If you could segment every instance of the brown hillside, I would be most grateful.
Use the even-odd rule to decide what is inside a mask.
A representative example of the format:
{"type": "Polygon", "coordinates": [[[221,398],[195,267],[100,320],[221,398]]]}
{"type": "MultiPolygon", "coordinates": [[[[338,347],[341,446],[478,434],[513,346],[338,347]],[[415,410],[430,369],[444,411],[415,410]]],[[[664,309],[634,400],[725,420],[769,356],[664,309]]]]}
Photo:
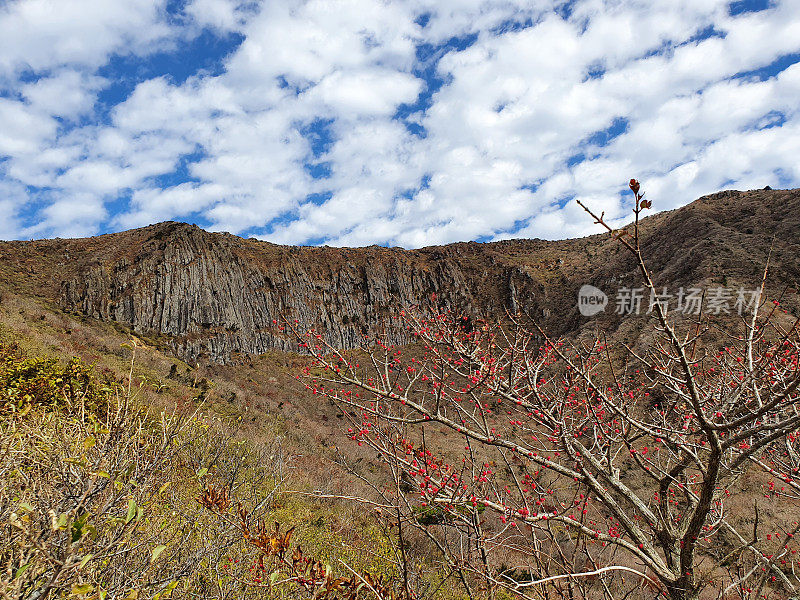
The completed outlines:
{"type": "MultiPolygon", "coordinates": [[[[636,286],[637,275],[632,261],[606,236],[551,242],[539,240],[515,240],[484,244],[462,243],[412,250],[372,246],[363,248],[292,247],[208,232],[184,223],[167,222],[139,229],[84,239],[61,239],[0,243],[0,283],[17,293],[40,298],[68,311],[126,326],[138,334],[161,342],[182,358],[226,363],[237,353],[258,354],[285,343],[271,334],[272,320],[286,314],[323,327],[333,343],[346,348],[355,344],[362,332],[373,331],[394,308],[434,297],[439,305],[479,316],[502,316],[506,309],[523,310],[538,318],[554,333],[565,334],[589,326],[619,327],[620,318],[613,315],[614,294],[619,286],[636,286]],[[586,282],[607,291],[611,297],[607,314],[590,320],[579,315],[575,293],[586,282]]],[[[771,287],[773,295],[783,295],[789,310],[794,309],[794,288],[800,274],[800,190],[761,190],[747,192],[725,191],[702,198],[680,209],[655,215],[643,221],[643,246],[658,284],[674,288],[693,284],[756,287],[772,245],[771,287]]]]}

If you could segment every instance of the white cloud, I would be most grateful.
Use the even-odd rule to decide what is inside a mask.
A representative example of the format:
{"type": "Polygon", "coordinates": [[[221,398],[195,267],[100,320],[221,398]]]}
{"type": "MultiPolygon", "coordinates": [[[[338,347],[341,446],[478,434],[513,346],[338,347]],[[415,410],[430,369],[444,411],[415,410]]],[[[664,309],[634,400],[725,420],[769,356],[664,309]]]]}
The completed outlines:
{"type": "Polygon", "coordinates": [[[386,70],[374,69],[345,74],[335,72],[325,77],[321,82],[306,93],[309,99],[319,101],[335,114],[354,121],[360,117],[381,116],[392,116],[398,105],[415,101],[422,87],[421,81],[410,75],[386,70]]]}
{"type": "Polygon", "coordinates": [[[35,82],[22,85],[20,89],[22,97],[26,99],[29,109],[33,112],[37,112],[68,119],[75,119],[90,112],[95,102],[97,92],[106,82],[101,78],[87,75],[73,70],[67,69],[59,72],[53,76],[39,79],[35,82]]]}
{"type": "Polygon", "coordinates": [[[11,74],[21,70],[44,71],[64,65],[90,67],[102,66],[112,52],[131,53],[144,53],[154,50],[153,45],[166,42],[171,31],[160,15],[167,3],[163,0],[126,0],[122,2],[99,2],[91,0],[12,0],[0,6],[0,73],[11,74]]]}
{"type": "Polygon", "coordinates": [[[171,218],[203,219],[218,230],[265,232],[266,239],[294,244],[318,239],[335,245],[382,243],[416,246],[475,238],[578,236],[593,228],[570,198],[580,197],[616,219],[625,218],[626,200],[618,194],[630,176],[642,178],[656,207],[670,208],[722,187],[775,184],[777,177],[800,186],[798,108],[800,65],[792,65],[773,77],[741,76],[800,50],[800,10],[793,1],[776,2],[772,9],[732,17],[724,0],[577,0],[566,19],[559,3],[488,0],[326,0],[288,1],[192,0],[181,15],[166,18],[164,1],[134,0],[90,9],[88,0],[17,0],[0,9],[0,101],[0,183],[46,189],[36,198],[46,205],[26,230],[18,219],[1,234],[80,232],[137,226],[171,218]],[[175,48],[204,29],[241,34],[243,41],[214,74],[201,70],[189,77],[147,76],[106,117],[96,112],[98,94],[118,77],[137,77],[136,73],[97,72],[117,53],[146,65],[148,53],[175,48]],[[394,115],[416,102],[429,85],[440,86],[428,103],[401,122],[394,115]],[[126,211],[108,215],[107,201],[130,196],[126,211]],[[469,35],[476,37],[469,47],[439,44],[469,35]],[[434,68],[437,81],[425,80],[424,70],[434,68]],[[315,179],[309,169],[328,173],[315,179]],[[39,77],[22,76],[32,68],[39,77]]]}
{"type": "Polygon", "coordinates": [[[186,14],[190,15],[199,27],[209,26],[227,33],[239,30],[245,25],[252,11],[252,3],[245,0],[192,0],[184,9],[186,14]]]}
{"type": "Polygon", "coordinates": [[[53,137],[57,129],[57,123],[47,116],[30,111],[23,102],[0,98],[0,155],[12,156],[26,154],[33,154],[40,148],[44,141],[53,137]]]}
{"type": "Polygon", "coordinates": [[[0,180],[0,239],[11,239],[19,237],[20,233],[23,229],[20,217],[20,212],[25,209],[28,200],[25,187],[18,183],[0,180]]]}
{"type": "Polygon", "coordinates": [[[246,38],[236,53],[228,62],[230,77],[237,81],[258,82],[283,76],[289,84],[302,87],[316,83],[336,71],[351,70],[376,65],[396,69],[411,69],[415,51],[414,40],[420,28],[413,23],[413,14],[409,6],[399,2],[382,2],[378,0],[313,0],[305,2],[271,2],[264,4],[260,14],[250,20],[244,31],[246,38]]]}
{"type": "Polygon", "coordinates": [[[59,237],[82,237],[90,235],[96,231],[97,225],[107,217],[107,212],[102,202],[97,196],[90,193],[77,193],[64,197],[58,198],[43,210],[43,220],[38,227],[30,228],[34,233],[42,229],[51,231],[59,237]]]}

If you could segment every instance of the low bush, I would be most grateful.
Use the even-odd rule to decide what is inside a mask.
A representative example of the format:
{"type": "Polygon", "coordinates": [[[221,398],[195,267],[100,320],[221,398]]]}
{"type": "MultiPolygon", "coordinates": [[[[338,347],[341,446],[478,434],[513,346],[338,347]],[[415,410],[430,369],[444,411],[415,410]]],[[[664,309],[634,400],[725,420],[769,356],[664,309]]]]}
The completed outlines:
{"type": "Polygon", "coordinates": [[[35,406],[49,408],[64,405],[70,408],[79,406],[93,413],[102,412],[106,409],[108,394],[113,391],[114,383],[106,373],[102,378],[98,378],[91,366],[75,358],[64,364],[55,359],[36,356],[30,357],[15,343],[0,339],[0,414],[14,413],[23,414],[35,406]]]}

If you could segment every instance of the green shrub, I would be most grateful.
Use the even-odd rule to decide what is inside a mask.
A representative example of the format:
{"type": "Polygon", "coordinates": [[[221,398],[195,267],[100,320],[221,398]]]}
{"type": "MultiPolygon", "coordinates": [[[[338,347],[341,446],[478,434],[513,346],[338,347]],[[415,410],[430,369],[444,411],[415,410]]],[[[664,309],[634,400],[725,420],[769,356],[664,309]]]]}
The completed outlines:
{"type": "Polygon", "coordinates": [[[102,381],[95,375],[93,367],[76,358],[72,358],[66,365],[55,359],[40,357],[30,357],[15,343],[0,339],[0,414],[16,413],[25,414],[33,407],[43,407],[52,408],[58,406],[76,407],[81,406],[87,411],[95,413],[102,412],[107,408],[109,395],[116,384],[107,376],[102,381]]]}

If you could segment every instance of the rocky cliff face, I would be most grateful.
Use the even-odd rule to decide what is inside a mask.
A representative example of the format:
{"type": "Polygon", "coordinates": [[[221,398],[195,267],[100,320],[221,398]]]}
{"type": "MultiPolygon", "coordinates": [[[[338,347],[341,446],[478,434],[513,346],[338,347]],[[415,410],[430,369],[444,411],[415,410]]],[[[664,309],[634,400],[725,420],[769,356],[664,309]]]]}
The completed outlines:
{"type": "MultiPolygon", "coordinates": [[[[353,347],[364,333],[376,333],[400,307],[426,302],[474,316],[502,317],[506,310],[523,311],[539,319],[555,334],[577,331],[588,324],[577,312],[575,292],[586,282],[607,290],[636,282],[636,266],[605,236],[557,242],[517,240],[487,244],[463,243],[412,251],[374,247],[353,249],[288,247],[222,234],[211,234],[191,225],[169,222],[130,231],[79,240],[48,240],[0,243],[0,284],[56,303],[63,309],[99,319],[119,322],[141,335],[162,341],[183,359],[227,362],[240,353],[252,354],[286,346],[286,341],[274,335],[273,320],[286,316],[321,328],[334,346],[353,347]]],[[[706,197],[682,209],[657,215],[643,222],[644,249],[659,285],[696,284],[701,281],[758,282],[771,244],[775,285],[790,285],[800,277],[800,192],[793,191],[724,192],[706,197]]],[[[615,326],[615,315],[602,315],[592,322],[615,326]]],[[[389,329],[399,342],[403,331],[389,329]]]]}
{"type": "MultiPolygon", "coordinates": [[[[83,268],[62,283],[58,301],[66,308],[95,318],[120,322],[143,335],[167,335],[177,354],[191,361],[204,358],[225,363],[236,353],[260,353],[285,346],[286,340],[274,335],[273,321],[286,316],[321,327],[335,346],[353,347],[365,332],[375,332],[397,308],[433,298],[438,305],[475,314],[500,312],[506,307],[536,310],[542,289],[518,267],[497,264],[475,243],[417,252],[375,247],[362,249],[290,248],[209,233],[185,224],[167,223],[138,230],[140,250],[83,268]]],[[[401,331],[395,330],[395,339],[401,341],[401,331]]]]}

